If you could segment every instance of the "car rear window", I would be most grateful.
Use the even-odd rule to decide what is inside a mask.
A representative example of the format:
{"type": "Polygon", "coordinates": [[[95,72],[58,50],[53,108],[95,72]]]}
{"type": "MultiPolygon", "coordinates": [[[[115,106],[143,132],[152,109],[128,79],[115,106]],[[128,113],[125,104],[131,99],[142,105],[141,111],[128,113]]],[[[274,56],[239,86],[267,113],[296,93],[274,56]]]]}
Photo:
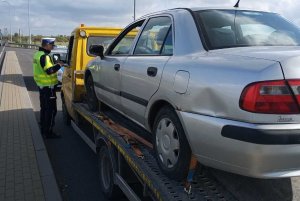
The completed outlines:
{"type": "Polygon", "coordinates": [[[200,26],[204,36],[205,41],[209,48],[210,49],[216,49],[236,47],[247,46],[298,46],[300,43],[300,29],[277,14],[273,13],[254,11],[232,10],[202,10],[202,11],[195,11],[197,22],[200,26]]]}

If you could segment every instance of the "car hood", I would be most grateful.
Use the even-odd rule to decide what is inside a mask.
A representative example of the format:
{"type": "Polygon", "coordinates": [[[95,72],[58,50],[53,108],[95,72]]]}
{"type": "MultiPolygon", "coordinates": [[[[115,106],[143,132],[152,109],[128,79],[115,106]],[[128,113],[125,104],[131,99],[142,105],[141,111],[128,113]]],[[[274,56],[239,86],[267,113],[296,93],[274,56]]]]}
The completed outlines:
{"type": "Polygon", "coordinates": [[[268,47],[248,47],[230,48],[217,50],[213,50],[214,53],[224,54],[228,55],[246,57],[250,58],[261,59],[279,62],[280,63],[286,79],[299,79],[300,77],[300,47],[298,46],[291,46],[287,47],[277,46],[270,46],[268,47]]]}

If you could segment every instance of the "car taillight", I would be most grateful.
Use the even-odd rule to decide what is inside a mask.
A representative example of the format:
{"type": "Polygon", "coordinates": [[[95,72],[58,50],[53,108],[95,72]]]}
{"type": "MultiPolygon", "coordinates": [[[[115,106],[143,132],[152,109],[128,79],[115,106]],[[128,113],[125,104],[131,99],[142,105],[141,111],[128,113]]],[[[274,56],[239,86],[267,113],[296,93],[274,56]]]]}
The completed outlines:
{"type": "Polygon", "coordinates": [[[241,95],[240,102],[240,108],[247,111],[256,113],[279,114],[296,114],[300,113],[298,103],[300,103],[300,80],[287,80],[289,81],[282,80],[277,81],[266,81],[253,83],[247,86],[243,91],[241,95]]]}
{"type": "Polygon", "coordinates": [[[288,80],[288,84],[289,84],[291,88],[293,93],[295,96],[297,100],[299,106],[300,100],[300,80],[288,80]]]}

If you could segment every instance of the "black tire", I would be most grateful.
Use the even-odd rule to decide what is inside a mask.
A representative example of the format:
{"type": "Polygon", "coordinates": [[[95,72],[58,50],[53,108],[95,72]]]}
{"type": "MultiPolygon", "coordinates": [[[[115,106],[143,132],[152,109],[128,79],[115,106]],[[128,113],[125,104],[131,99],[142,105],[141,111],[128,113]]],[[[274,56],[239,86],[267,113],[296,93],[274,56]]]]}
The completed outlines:
{"type": "Polygon", "coordinates": [[[112,154],[109,150],[107,146],[102,146],[99,151],[98,154],[98,166],[99,172],[100,186],[102,191],[107,198],[111,200],[118,199],[121,197],[123,197],[123,193],[122,192],[118,186],[114,184],[114,174],[117,168],[117,162],[112,154]]]}
{"type": "Polygon", "coordinates": [[[86,83],[86,85],[87,101],[89,109],[94,112],[97,111],[98,111],[99,107],[99,102],[96,96],[94,88],[94,84],[93,79],[91,75],[90,74],[87,78],[86,83]]]}
{"type": "Polygon", "coordinates": [[[65,125],[69,126],[71,123],[71,117],[68,112],[66,107],[64,98],[62,95],[62,111],[63,121],[65,125]]]}
{"type": "Polygon", "coordinates": [[[191,158],[191,150],[180,121],[177,115],[172,107],[165,107],[160,110],[156,116],[153,129],[153,139],[154,149],[156,157],[158,164],[161,169],[169,178],[181,181],[187,177],[187,175],[191,158]]]}

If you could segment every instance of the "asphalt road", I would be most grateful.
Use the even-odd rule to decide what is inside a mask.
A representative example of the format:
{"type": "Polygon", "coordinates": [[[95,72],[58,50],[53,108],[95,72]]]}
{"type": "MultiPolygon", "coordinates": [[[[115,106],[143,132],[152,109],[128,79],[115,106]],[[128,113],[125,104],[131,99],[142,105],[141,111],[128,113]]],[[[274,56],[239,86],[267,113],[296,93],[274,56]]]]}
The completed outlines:
{"type": "MultiPolygon", "coordinates": [[[[62,121],[61,106],[60,98],[58,98],[58,113],[56,119],[55,131],[63,135],[62,139],[45,140],[46,146],[59,184],[61,189],[64,200],[81,201],[106,200],[101,193],[97,176],[97,171],[96,156],[74,131],[71,127],[65,126],[62,121]]],[[[217,170],[211,169],[209,170],[217,180],[240,201],[300,201],[300,177],[296,177],[291,179],[275,179],[269,180],[255,179],[232,174],[217,170]]],[[[11,49],[16,51],[18,59],[24,75],[24,79],[36,114],[38,120],[39,103],[37,89],[35,86],[32,76],[32,50],[16,49],[11,49]]],[[[6,50],[10,50],[8,47],[6,50]]],[[[300,160],[296,158],[294,160],[300,160]]]]}

